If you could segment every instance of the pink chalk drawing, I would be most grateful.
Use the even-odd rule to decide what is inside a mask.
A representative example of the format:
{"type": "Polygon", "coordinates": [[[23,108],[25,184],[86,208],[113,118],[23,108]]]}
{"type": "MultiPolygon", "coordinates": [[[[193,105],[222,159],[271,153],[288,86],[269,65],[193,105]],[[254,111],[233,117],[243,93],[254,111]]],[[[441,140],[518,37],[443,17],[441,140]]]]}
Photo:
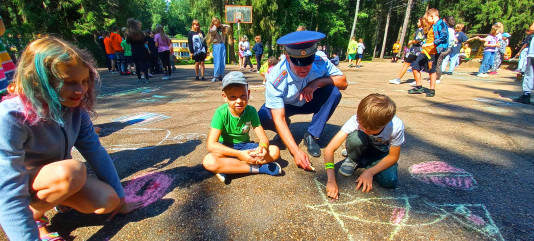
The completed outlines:
{"type": "Polygon", "coordinates": [[[125,194],[126,194],[125,199],[128,201],[137,202],[141,202],[143,207],[145,207],[151,204],[165,196],[167,190],[170,186],[173,180],[172,178],[165,174],[156,172],[158,173],[151,173],[134,179],[128,182],[124,188],[125,194]]]}
{"type": "Polygon", "coordinates": [[[430,162],[425,162],[418,164],[412,165],[409,170],[412,176],[413,177],[421,181],[426,183],[444,187],[465,190],[471,190],[475,188],[477,184],[476,181],[470,173],[462,169],[458,168],[452,166],[447,163],[439,161],[432,161],[430,162]]]}
{"type": "Polygon", "coordinates": [[[391,220],[390,218],[391,223],[396,224],[400,224],[404,217],[406,212],[406,209],[404,208],[394,208],[392,213],[391,220]]]}
{"type": "MultiPolygon", "coordinates": [[[[456,228],[462,226],[474,232],[475,236],[479,234],[484,236],[488,240],[496,240],[500,241],[504,239],[486,207],[482,204],[442,204],[430,202],[416,195],[381,196],[375,197],[360,193],[352,194],[339,192],[339,200],[331,202],[325,192],[326,186],[315,178],[315,183],[321,202],[304,206],[314,211],[314,215],[328,214],[336,221],[340,228],[347,236],[347,240],[369,240],[365,233],[357,230],[374,229],[380,225],[384,231],[382,239],[394,240],[401,239],[421,239],[412,237],[410,233],[423,233],[429,230],[438,230],[456,228]],[[372,214],[368,210],[373,210],[372,214]]],[[[458,234],[458,237],[452,236],[447,238],[453,240],[465,238],[469,239],[469,232],[466,236],[461,236],[465,234],[458,234]]]]}

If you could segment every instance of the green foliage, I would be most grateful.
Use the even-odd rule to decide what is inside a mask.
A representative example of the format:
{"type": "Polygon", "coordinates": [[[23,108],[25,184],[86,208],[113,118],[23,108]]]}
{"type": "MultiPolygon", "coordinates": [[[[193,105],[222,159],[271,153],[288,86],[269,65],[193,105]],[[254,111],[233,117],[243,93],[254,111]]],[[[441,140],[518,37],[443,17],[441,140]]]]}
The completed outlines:
{"type": "MultiPolygon", "coordinates": [[[[127,19],[132,17],[141,21],[144,29],[153,28],[158,24],[163,25],[167,33],[178,38],[186,38],[193,19],[198,19],[202,30],[207,34],[212,17],[217,16],[224,22],[225,5],[229,1],[217,0],[43,0],[39,1],[19,0],[1,0],[0,5],[0,14],[3,18],[6,26],[6,33],[1,39],[11,49],[20,52],[28,42],[43,34],[54,34],[75,42],[80,46],[93,52],[96,57],[100,56],[100,50],[94,40],[93,34],[98,30],[110,29],[113,24],[125,28],[127,19]]],[[[253,36],[260,35],[265,46],[267,56],[282,54],[282,50],[275,43],[278,38],[295,30],[301,24],[309,30],[324,32],[327,36],[320,44],[326,47],[326,53],[336,52],[343,57],[351,32],[356,5],[356,1],[342,0],[232,0],[231,5],[248,5],[253,7],[253,24],[241,24],[241,35],[253,36]]],[[[533,22],[534,1],[530,0],[430,0],[414,2],[405,41],[412,37],[417,19],[424,14],[427,7],[438,7],[442,16],[453,15],[459,23],[465,23],[465,33],[488,33],[495,22],[499,21],[503,23],[506,31],[512,34],[511,42],[513,46],[524,38],[524,30],[533,22]]],[[[363,38],[366,46],[366,56],[370,56],[375,46],[381,47],[386,16],[390,0],[361,0],[355,34],[357,38],[363,38]]],[[[394,1],[386,44],[387,48],[400,36],[399,32],[404,18],[406,0],[394,1]]],[[[233,26],[233,36],[235,40],[239,39],[237,26],[233,26]]],[[[253,38],[249,38],[253,44],[253,38]]]]}

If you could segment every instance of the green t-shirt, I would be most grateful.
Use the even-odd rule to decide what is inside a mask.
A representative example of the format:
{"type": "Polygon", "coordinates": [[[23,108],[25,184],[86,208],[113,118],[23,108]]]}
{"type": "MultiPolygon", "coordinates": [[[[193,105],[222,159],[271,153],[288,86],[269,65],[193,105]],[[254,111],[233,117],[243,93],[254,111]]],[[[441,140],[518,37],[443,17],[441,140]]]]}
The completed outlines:
{"type": "Polygon", "coordinates": [[[126,42],[126,39],[125,39],[121,42],[121,46],[124,50],[124,56],[132,56],[131,47],[131,45],[126,42]]]}
{"type": "Polygon", "coordinates": [[[357,47],[358,43],[356,41],[352,41],[352,39],[349,44],[348,50],[348,54],[356,54],[357,52],[357,47]]]}
{"type": "Polygon", "coordinates": [[[240,117],[236,117],[231,114],[227,103],[226,103],[217,108],[212,119],[211,127],[216,129],[221,130],[221,134],[219,138],[219,142],[226,143],[242,143],[250,141],[249,131],[253,128],[260,126],[260,122],[258,114],[255,108],[251,106],[247,105],[244,110],[240,117]]]}

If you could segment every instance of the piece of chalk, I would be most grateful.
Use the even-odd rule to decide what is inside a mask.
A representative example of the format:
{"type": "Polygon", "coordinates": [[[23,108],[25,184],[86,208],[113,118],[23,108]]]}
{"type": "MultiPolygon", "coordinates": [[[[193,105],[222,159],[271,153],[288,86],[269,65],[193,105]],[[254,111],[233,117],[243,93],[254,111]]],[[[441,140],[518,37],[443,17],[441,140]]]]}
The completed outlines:
{"type": "Polygon", "coordinates": [[[312,171],[315,171],[315,169],[310,163],[310,167],[312,171]]]}

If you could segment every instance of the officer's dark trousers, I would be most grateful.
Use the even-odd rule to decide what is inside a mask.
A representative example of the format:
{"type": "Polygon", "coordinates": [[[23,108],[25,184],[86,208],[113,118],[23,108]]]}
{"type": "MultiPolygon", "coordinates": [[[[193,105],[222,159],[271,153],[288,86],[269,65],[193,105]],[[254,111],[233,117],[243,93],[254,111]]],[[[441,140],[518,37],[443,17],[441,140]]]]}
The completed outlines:
{"type": "MultiPolygon", "coordinates": [[[[333,85],[329,85],[318,89],[314,92],[312,100],[300,107],[289,105],[285,105],[285,114],[286,118],[297,114],[314,114],[307,131],[314,137],[320,137],[324,128],[326,123],[334,112],[341,99],[341,94],[338,88],[333,85]]],[[[271,110],[265,106],[265,103],[258,112],[262,127],[265,129],[276,131],[276,128],[273,121],[271,110]]]]}

